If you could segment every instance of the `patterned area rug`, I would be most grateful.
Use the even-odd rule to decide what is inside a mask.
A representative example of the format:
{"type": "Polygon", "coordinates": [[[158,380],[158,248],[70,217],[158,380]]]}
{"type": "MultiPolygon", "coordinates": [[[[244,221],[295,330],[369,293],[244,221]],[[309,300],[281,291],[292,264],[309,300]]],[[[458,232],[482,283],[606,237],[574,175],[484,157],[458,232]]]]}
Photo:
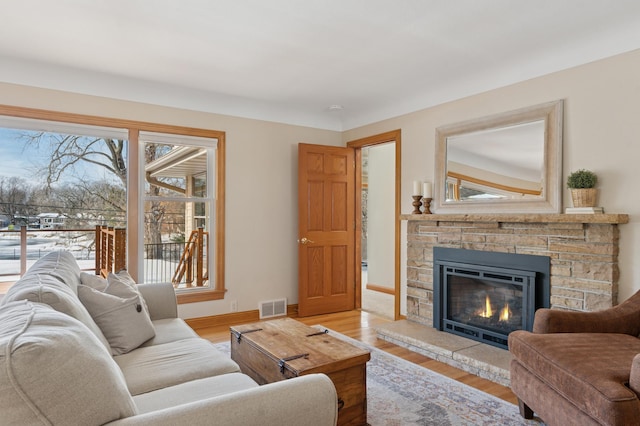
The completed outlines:
{"type": "MultiPolygon", "coordinates": [[[[434,372],[338,333],[330,330],[329,334],[371,351],[371,359],[367,364],[367,413],[368,421],[371,426],[402,426],[417,425],[428,426],[435,425],[439,426],[514,425],[542,425],[540,421],[528,421],[520,417],[517,406],[434,372]]],[[[220,343],[215,346],[225,353],[229,353],[229,343],[220,343]]],[[[315,326],[321,329],[325,327],[315,326]]]]}

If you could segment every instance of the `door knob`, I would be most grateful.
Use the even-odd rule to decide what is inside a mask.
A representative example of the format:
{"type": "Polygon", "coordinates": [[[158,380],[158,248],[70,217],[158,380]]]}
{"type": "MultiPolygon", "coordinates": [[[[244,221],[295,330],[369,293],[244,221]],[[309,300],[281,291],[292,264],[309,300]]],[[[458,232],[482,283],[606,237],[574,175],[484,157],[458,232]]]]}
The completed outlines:
{"type": "Polygon", "coordinates": [[[298,241],[300,242],[300,243],[304,245],[312,243],[314,243],[314,241],[310,240],[305,237],[304,237],[298,241]]]}

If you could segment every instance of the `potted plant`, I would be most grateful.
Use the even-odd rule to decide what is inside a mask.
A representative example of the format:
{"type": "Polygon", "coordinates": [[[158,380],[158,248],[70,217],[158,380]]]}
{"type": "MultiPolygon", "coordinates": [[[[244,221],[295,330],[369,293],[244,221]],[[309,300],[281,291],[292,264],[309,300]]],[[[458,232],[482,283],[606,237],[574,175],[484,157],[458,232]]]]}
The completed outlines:
{"type": "Polygon", "coordinates": [[[596,174],[591,171],[583,169],[580,169],[569,174],[567,180],[567,186],[571,191],[572,201],[574,207],[592,207],[596,206],[597,190],[595,187],[597,180],[596,174]]]}

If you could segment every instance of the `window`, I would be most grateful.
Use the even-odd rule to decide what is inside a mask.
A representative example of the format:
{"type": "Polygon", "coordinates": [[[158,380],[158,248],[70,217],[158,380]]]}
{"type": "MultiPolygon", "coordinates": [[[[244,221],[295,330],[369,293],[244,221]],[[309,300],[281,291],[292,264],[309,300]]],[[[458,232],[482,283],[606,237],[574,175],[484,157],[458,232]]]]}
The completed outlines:
{"type": "MultiPolygon", "coordinates": [[[[70,133],[101,138],[117,138],[123,143],[115,149],[123,149],[122,156],[126,195],[123,203],[125,212],[119,215],[120,225],[127,224],[127,269],[138,282],[151,282],[170,281],[175,283],[179,304],[224,298],[224,179],[225,133],[218,131],[64,113],[0,105],[0,118],[21,123],[18,129],[40,129],[46,123],[48,131],[65,133],[70,128],[75,129],[70,133]],[[167,265],[175,267],[166,274],[145,263],[148,258],[168,269],[167,265]],[[197,255],[180,266],[180,259],[187,252],[197,255]],[[171,258],[173,252],[181,254],[177,261],[171,258]],[[146,158],[148,149],[154,158],[146,158]],[[198,254],[198,244],[203,245],[198,254]]],[[[16,215],[16,223],[35,221],[52,228],[67,226],[68,217],[53,215],[32,218],[16,215]]],[[[104,208],[101,213],[110,214],[104,208]]]]}
{"type": "Polygon", "coordinates": [[[179,293],[186,293],[211,289],[209,276],[215,276],[215,267],[212,262],[215,248],[210,245],[211,238],[215,238],[215,164],[217,139],[147,132],[140,132],[139,136],[141,164],[139,170],[143,188],[144,209],[140,213],[140,222],[144,224],[143,230],[144,252],[144,282],[172,282],[179,293]]]}

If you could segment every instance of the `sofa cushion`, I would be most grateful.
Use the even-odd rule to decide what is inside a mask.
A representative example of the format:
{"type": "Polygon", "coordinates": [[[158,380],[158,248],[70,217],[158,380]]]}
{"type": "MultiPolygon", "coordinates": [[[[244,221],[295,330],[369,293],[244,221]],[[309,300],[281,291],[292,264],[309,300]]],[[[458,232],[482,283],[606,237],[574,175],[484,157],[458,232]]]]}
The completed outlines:
{"type": "Polygon", "coordinates": [[[627,387],[633,357],[640,352],[640,341],[637,337],[624,334],[604,333],[565,333],[537,334],[524,331],[511,332],[509,339],[509,350],[517,361],[556,392],[572,402],[578,409],[605,424],[613,424],[615,416],[628,412],[637,415],[637,395],[627,387]]]}
{"type": "Polygon", "coordinates": [[[77,295],[77,287],[80,283],[80,269],[74,256],[69,251],[54,251],[42,257],[33,264],[24,275],[24,278],[32,274],[48,274],[67,286],[77,295]]]}
{"type": "Polygon", "coordinates": [[[180,318],[167,318],[169,319],[164,319],[152,321],[155,331],[155,336],[151,339],[143,343],[142,346],[151,346],[186,339],[199,337],[195,331],[180,318]]]}
{"type": "Polygon", "coordinates": [[[87,309],[108,340],[113,355],[119,355],[129,352],[155,336],[155,331],[147,310],[143,306],[143,299],[136,290],[128,285],[114,280],[102,291],[83,285],[78,286],[78,297],[87,309]]]}
{"type": "Polygon", "coordinates": [[[114,357],[124,374],[130,393],[136,395],[189,381],[228,373],[239,372],[239,366],[225,354],[216,349],[212,343],[200,338],[191,338],[152,346],[140,347],[128,353],[114,357]]]}
{"type": "Polygon", "coordinates": [[[245,374],[237,373],[226,374],[195,380],[173,386],[142,394],[133,397],[135,403],[140,414],[189,403],[195,401],[211,398],[256,387],[259,385],[245,374]]]}
{"type": "Polygon", "coordinates": [[[0,307],[0,396],[1,424],[99,425],[136,414],[136,407],[127,389],[123,375],[117,365],[95,336],[80,322],[45,305],[25,301],[11,302],[0,307]]]}
{"type": "Polygon", "coordinates": [[[3,304],[19,300],[28,300],[34,302],[47,304],[55,310],[71,316],[86,325],[98,338],[109,352],[111,350],[108,342],[101,330],[92,318],[90,314],[78,298],[77,294],[70,288],[62,283],[56,278],[48,274],[38,274],[33,273],[26,274],[8,290],[1,303],[3,304]]]}

